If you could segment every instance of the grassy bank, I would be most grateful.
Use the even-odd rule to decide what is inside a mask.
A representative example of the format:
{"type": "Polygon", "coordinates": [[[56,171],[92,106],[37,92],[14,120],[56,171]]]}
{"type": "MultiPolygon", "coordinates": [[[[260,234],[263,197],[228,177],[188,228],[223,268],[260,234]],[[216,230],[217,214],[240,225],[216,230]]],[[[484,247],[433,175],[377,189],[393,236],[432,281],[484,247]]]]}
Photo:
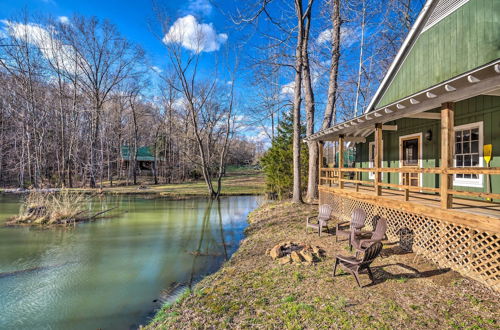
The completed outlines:
{"type": "MultiPolygon", "coordinates": [[[[147,328],[242,328],[246,327],[299,329],[304,328],[401,328],[427,329],[432,328],[451,328],[490,329],[500,326],[499,296],[478,283],[448,269],[439,269],[433,264],[413,254],[402,254],[395,244],[385,244],[382,258],[378,258],[374,263],[375,284],[361,289],[356,286],[354,278],[346,274],[333,278],[332,273],[335,253],[348,254],[345,241],[337,243],[332,235],[324,235],[320,238],[315,234],[305,234],[304,229],[305,216],[315,212],[316,206],[307,205],[299,206],[284,202],[264,205],[249,216],[250,223],[247,234],[239,249],[220,271],[204,279],[172,305],[163,307],[147,328]],[[288,240],[322,246],[327,255],[325,260],[313,265],[280,265],[265,253],[277,243],[288,240]]],[[[367,275],[361,275],[362,284],[370,284],[367,275]]]]}
{"type": "MultiPolygon", "coordinates": [[[[196,196],[206,196],[207,192],[206,183],[202,180],[187,183],[173,184],[159,184],[155,185],[150,182],[151,178],[141,178],[138,185],[127,185],[122,181],[114,182],[112,188],[108,182],[104,182],[103,189],[93,189],[81,188],[69,189],[72,191],[91,193],[118,194],[155,194],[169,197],[196,196]]],[[[263,174],[259,170],[245,169],[237,169],[228,172],[226,176],[222,180],[222,195],[228,196],[231,195],[256,195],[263,194],[265,186],[263,174]]]]}

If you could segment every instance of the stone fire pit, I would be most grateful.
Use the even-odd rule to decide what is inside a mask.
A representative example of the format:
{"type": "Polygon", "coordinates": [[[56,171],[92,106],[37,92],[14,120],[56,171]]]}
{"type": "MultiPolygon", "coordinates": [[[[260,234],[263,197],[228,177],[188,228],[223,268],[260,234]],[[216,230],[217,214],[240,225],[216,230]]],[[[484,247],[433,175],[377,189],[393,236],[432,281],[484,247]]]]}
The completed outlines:
{"type": "Polygon", "coordinates": [[[315,262],[321,261],[325,256],[325,251],[318,246],[313,246],[303,243],[297,243],[289,241],[290,242],[283,242],[276,245],[267,252],[273,260],[277,260],[281,264],[287,264],[291,263],[298,264],[311,264],[315,262]]]}

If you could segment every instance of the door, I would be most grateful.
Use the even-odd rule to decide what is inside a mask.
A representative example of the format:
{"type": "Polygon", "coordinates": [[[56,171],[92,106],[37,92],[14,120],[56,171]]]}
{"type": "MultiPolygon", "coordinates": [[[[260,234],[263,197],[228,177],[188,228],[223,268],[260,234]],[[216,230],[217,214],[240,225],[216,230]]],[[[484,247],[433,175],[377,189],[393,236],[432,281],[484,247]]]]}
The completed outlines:
{"type": "MultiPolygon", "coordinates": [[[[400,138],[400,163],[401,167],[409,167],[418,168],[420,167],[421,151],[421,135],[414,135],[412,136],[400,138]]],[[[420,186],[420,173],[403,173],[401,181],[403,185],[420,186]]]]}

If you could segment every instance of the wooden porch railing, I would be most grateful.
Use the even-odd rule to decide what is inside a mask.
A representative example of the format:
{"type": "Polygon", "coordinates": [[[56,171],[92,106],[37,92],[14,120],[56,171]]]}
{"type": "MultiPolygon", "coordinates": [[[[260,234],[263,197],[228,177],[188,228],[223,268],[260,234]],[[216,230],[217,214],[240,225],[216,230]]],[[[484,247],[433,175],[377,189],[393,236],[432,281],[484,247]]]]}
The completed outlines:
{"type": "MultiPolygon", "coordinates": [[[[329,185],[336,184],[342,189],[345,183],[355,183],[357,192],[359,189],[359,185],[368,186],[373,186],[376,193],[377,187],[385,187],[399,189],[405,191],[405,200],[409,200],[409,191],[435,193],[442,194],[443,190],[440,188],[420,186],[415,186],[382,182],[381,178],[383,173],[399,173],[408,177],[410,173],[422,173],[442,175],[465,174],[471,174],[500,175],[500,167],[494,167],[490,168],[484,167],[473,167],[461,168],[451,167],[446,169],[440,168],[320,168],[320,173],[319,180],[320,185],[326,184],[329,185]],[[374,180],[360,180],[360,173],[375,173],[374,180]],[[354,173],[355,179],[344,178],[346,173],[354,173]]],[[[453,189],[445,189],[446,194],[453,198],[454,195],[472,197],[483,198],[500,199],[500,194],[496,193],[492,193],[465,191],[453,189]]],[[[438,182],[442,182],[440,179],[438,182]]]]}

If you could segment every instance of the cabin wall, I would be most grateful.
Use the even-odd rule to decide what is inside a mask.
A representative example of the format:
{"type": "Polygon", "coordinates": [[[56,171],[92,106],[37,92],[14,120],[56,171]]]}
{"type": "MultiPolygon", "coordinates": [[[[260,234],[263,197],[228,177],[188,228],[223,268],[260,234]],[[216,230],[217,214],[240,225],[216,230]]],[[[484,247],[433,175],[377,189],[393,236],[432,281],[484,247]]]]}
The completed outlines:
{"type": "MultiPolygon", "coordinates": [[[[440,167],[440,120],[415,119],[405,118],[389,123],[398,126],[398,131],[383,131],[383,158],[382,167],[399,168],[399,138],[406,135],[422,133],[422,167],[440,167]],[[425,135],[430,129],[432,136],[431,141],[426,140],[425,135]]],[[[493,144],[492,167],[500,167],[500,97],[481,95],[455,103],[455,127],[470,123],[483,122],[483,144],[493,144]]],[[[370,134],[365,143],[356,144],[356,167],[369,168],[369,142],[373,142],[374,134],[370,134]]],[[[422,186],[439,188],[439,175],[433,174],[422,174],[422,186]]],[[[383,173],[383,182],[400,184],[399,173],[383,173]]],[[[491,185],[493,193],[500,193],[500,175],[491,175],[491,185]]],[[[486,175],[483,175],[483,188],[478,188],[459,186],[454,186],[458,190],[486,192],[486,175]]],[[[369,173],[362,173],[362,180],[369,180],[369,173]]],[[[439,112],[439,109],[435,109],[430,112],[439,112]]],[[[485,161],[482,166],[486,166],[485,161]]]]}
{"type": "Polygon", "coordinates": [[[500,1],[496,0],[471,0],[419,36],[387,89],[376,106],[378,108],[385,106],[400,99],[469,71],[498,59],[500,54],[500,1]]]}

